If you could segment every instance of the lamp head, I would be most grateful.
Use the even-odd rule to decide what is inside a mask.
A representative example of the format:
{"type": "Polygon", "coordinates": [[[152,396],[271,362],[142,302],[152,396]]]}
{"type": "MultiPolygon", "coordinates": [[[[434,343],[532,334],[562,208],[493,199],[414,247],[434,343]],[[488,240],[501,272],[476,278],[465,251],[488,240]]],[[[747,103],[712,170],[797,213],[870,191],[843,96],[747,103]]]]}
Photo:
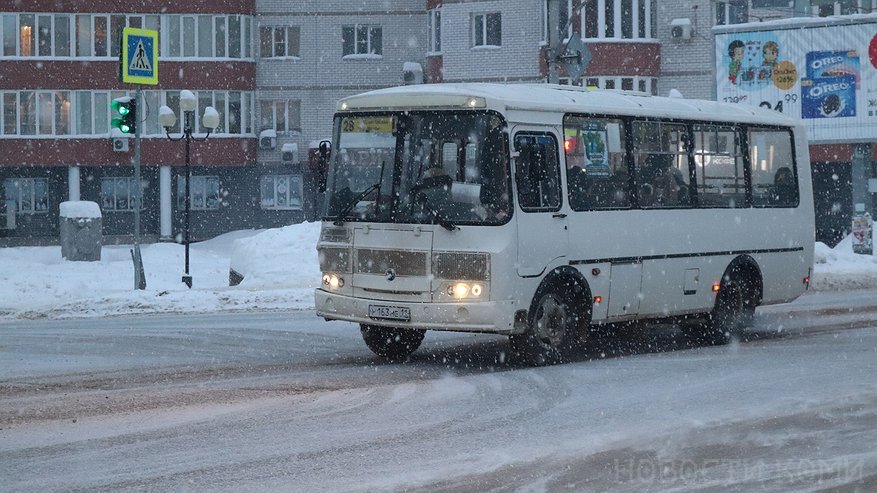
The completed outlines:
{"type": "Polygon", "coordinates": [[[172,109],[167,106],[161,106],[159,110],[159,123],[163,128],[169,129],[175,126],[177,118],[175,114],[172,109]]]}
{"type": "Polygon", "coordinates": [[[197,99],[195,95],[191,91],[187,90],[182,90],[180,93],[180,107],[181,111],[186,112],[195,111],[197,104],[197,99]]]}
{"type": "Polygon", "coordinates": [[[201,125],[206,128],[211,132],[215,130],[220,124],[220,118],[218,113],[216,109],[211,106],[205,107],[204,115],[202,116],[201,125]]]}

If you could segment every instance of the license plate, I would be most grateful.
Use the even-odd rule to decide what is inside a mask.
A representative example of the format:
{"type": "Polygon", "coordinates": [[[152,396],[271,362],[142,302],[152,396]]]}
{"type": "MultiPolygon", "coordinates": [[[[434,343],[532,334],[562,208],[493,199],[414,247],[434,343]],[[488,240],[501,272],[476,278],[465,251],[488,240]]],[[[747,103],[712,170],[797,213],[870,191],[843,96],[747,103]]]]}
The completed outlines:
{"type": "Polygon", "coordinates": [[[400,320],[398,321],[410,321],[410,309],[406,307],[402,307],[379,305],[369,305],[369,317],[373,319],[400,320]]]}

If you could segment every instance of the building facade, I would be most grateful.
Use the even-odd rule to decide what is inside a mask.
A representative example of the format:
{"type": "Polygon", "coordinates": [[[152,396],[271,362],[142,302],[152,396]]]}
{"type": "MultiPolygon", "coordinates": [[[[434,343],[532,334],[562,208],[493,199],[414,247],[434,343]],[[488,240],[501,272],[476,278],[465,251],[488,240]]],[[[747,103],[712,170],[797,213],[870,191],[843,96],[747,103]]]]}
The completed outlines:
{"type": "MultiPolygon", "coordinates": [[[[192,143],[192,234],[197,239],[249,225],[236,211],[250,206],[259,191],[259,179],[254,174],[257,152],[253,113],[255,103],[254,6],[253,0],[198,0],[177,4],[151,0],[140,1],[134,13],[129,5],[109,0],[69,1],[37,0],[4,4],[0,17],[0,99],[3,107],[0,128],[0,213],[4,218],[0,235],[5,244],[56,239],[59,228],[59,203],[66,200],[90,200],[101,205],[105,238],[131,236],[136,186],[143,188],[142,227],[146,239],[172,238],[181,233],[185,203],[184,145],[169,140],[158,123],[158,108],[165,104],[179,114],[180,91],[187,88],[198,96],[195,133],[203,138],[206,131],[198,126],[205,107],[212,106],[220,113],[221,123],[206,142],[192,143]],[[142,183],[133,182],[133,139],[110,130],[110,101],[133,93],[133,85],[119,83],[120,34],[126,25],[160,31],[160,84],[143,88],[144,100],[138,112],[142,134],[142,183]]],[[[179,120],[171,135],[181,133],[179,120]]]]}
{"type": "MultiPolygon", "coordinates": [[[[338,100],[355,93],[412,82],[541,82],[549,80],[548,46],[549,30],[580,37],[593,56],[582,77],[572,82],[562,67],[558,69],[559,82],[664,95],[677,88],[687,98],[716,99],[715,27],[804,16],[849,15],[874,10],[877,0],[561,0],[556,27],[548,25],[548,0],[391,0],[372,1],[196,0],[181,4],[142,0],[131,13],[130,6],[110,0],[32,0],[0,6],[0,221],[0,244],[58,240],[58,204],[65,200],[93,200],[102,206],[105,237],[124,239],[132,233],[133,140],[110,132],[110,100],[132,93],[134,87],[119,83],[118,36],[125,25],[160,31],[160,85],[145,87],[145,103],[140,110],[143,131],[142,232],[146,239],[175,239],[182,232],[184,205],[184,145],[168,140],[156,117],[161,104],[178,111],[180,90],[189,89],[197,94],[199,116],[208,105],[220,111],[221,125],[206,141],[192,143],[192,236],[197,240],[231,230],[280,226],[316,217],[320,206],[313,160],[318,142],[332,138],[332,115],[338,100]]],[[[864,141],[851,143],[814,143],[811,149],[823,240],[840,236],[851,214],[853,181],[871,178],[877,151],[864,141]],[[852,170],[852,161],[867,159],[862,172],[852,170]]],[[[205,131],[196,123],[196,137],[205,137],[205,131]]],[[[180,123],[170,136],[179,136],[180,123]]]]}

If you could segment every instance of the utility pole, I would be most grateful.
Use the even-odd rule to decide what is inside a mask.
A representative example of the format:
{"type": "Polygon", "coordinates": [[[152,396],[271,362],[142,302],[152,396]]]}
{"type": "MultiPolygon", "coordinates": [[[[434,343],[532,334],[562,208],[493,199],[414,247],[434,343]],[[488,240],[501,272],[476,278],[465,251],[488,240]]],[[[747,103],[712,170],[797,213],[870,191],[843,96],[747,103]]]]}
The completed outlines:
{"type": "MultiPolygon", "coordinates": [[[[142,290],[146,289],[146,282],[145,275],[140,248],[140,213],[142,201],[141,168],[141,122],[138,121],[135,127],[134,180],[134,248],[132,253],[134,265],[134,269],[135,289],[142,290]]],[[[140,108],[142,101],[142,89],[138,85],[135,92],[135,108],[140,108]]],[[[139,119],[139,113],[134,117],[139,119]]]]}
{"type": "Polygon", "coordinates": [[[558,72],[558,58],[561,53],[559,52],[562,40],[559,23],[560,16],[561,0],[548,0],[548,14],[547,25],[548,47],[547,51],[548,65],[548,83],[555,84],[559,83],[558,72]]]}

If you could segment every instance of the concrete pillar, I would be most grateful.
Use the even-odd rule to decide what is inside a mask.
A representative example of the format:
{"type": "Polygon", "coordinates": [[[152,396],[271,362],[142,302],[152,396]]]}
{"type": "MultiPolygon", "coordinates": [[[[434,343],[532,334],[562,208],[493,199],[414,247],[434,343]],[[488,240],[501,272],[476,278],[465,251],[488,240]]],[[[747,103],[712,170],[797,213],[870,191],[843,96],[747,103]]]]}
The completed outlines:
{"type": "Polygon", "coordinates": [[[68,169],[68,196],[67,200],[72,201],[80,201],[80,168],[76,166],[70,166],[68,169]]]}
{"type": "Polygon", "coordinates": [[[160,199],[160,236],[162,240],[168,240],[172,239],[172,213],[171,166],[162,166],[160,169],[159,183],[160,191],[159,195],[160,199]]]}

